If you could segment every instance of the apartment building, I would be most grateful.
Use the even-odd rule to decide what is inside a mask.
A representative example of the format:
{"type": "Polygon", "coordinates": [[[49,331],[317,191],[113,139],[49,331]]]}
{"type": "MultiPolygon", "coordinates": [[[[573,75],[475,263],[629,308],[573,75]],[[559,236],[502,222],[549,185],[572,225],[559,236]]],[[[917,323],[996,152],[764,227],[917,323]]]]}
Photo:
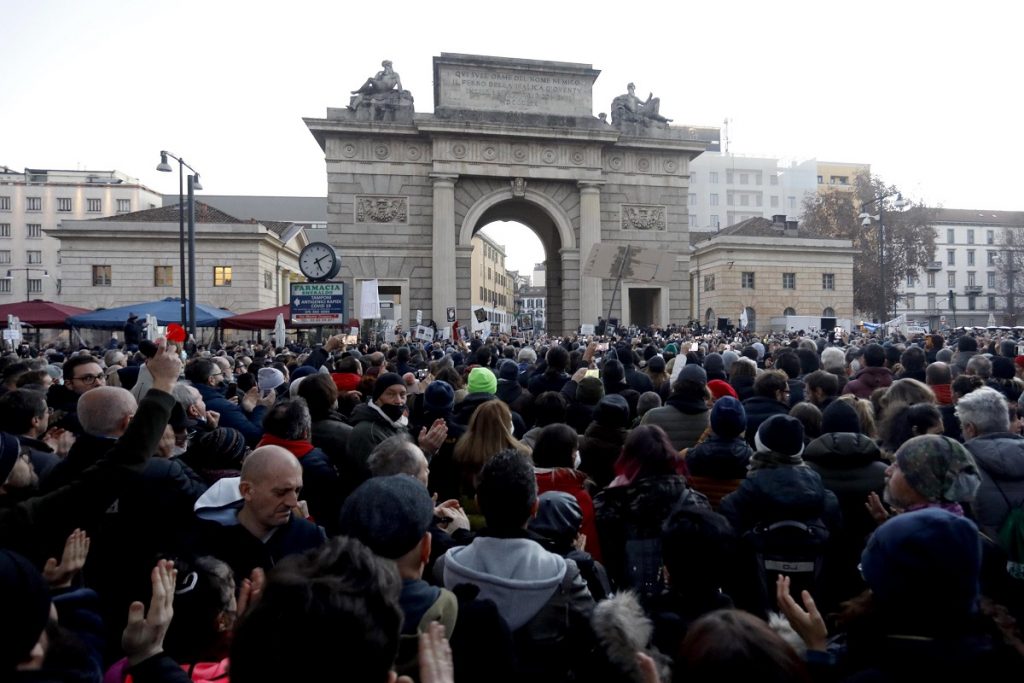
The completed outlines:
{"type": "Polygon", "coordinates": [[[34,299],[63,301],[60,243],[49,232],[59,227],[61,221],[69,219],[81,220],[125,214],[161,206],[162,196],[143,185],[137,180],[117,171],[64,170],[56,169],[29,169],[19,172],[0,165],[0,303],[34,299]]]}
{"type": "Polygon", "coordinates": [[[473,330],[488,332],[495,329],[500,332],[508,333],[516,323],[514,317],[515,296],[516,292],[514,279],[507,273],[505,266],[506,253],[504,247],[483,233],[478,233],[472,238],[471,303],[474,312],[482,308],[485,313],[485,321],[473,320],[473,330]]]}

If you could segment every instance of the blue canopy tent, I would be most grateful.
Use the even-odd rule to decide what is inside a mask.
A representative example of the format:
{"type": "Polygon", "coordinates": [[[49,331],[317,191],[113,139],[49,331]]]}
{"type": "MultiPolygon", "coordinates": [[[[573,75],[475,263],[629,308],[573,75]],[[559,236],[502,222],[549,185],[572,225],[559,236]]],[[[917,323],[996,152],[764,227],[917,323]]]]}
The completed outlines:
{"type": "MultiPolygon", "coordinates": [[[[100,310],[72,316],[67,319],[67,324],[73,327],[91,329],[121,330],[131,312],[144,319],[146,315],[152,315],[156,317],[158,324],[163,326],[181,322],[181,304],[179,298],[165,298],[165,299],[100,310]]],[[[198,303],[196,303],[196,327],[216,327],[220,320],[234,315],[231,311],[198,303]]]]}

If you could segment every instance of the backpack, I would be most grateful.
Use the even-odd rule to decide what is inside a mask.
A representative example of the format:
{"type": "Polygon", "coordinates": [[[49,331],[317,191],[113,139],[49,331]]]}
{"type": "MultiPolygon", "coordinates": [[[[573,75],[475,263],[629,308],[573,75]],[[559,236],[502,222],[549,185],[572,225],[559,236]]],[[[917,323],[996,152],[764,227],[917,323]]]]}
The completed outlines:
{"type": "Polygon", "coordinates": [[[998,529],[998,541],[1001,548],[1007,555],[1006,571],[1013,579],[1024,580],[1024,497],[1016,505],[1012,504],[999,485],[993,477],[992,481],[1003,498],[1009,510],[1008,514],[998,529]]]}
{"type": "Polygon", "coordinates": [[[791,592],[798,596],[802,590],[808,590],[814,595],[820,595],[822,567],[830,534],[825,524],[819,519],[809,521],[783,520],[756,524],[751,530],[743,534],[743,539],[753,553],[764,605],[767,610],[775,609],[775,586],[778,575],[785,575],[791,578],[791,592]]]}

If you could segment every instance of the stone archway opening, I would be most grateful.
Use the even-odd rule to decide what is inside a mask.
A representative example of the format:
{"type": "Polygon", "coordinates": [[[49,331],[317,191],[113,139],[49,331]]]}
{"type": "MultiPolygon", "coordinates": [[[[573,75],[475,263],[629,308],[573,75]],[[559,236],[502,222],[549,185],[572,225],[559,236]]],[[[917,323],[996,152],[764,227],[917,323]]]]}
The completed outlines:
{"type": "Polygon", "coordinates": [[[471,291],[474,309],[480,304],[493,304],[494,296],[488,297],[488,288],[494,293],[504,293],[508,300],[495,312],[500,331],[527,338],[535,337],[547,330],[546,252],[536,232],[525,224],[509,221],[498,221],[482,226],[472,238],[474,266],[472,273],[473,284],[471,291]],[[504,250],[504,267],[494,263],[478,263],[478,255],[486,255],[488,245],[482,243],[482,237],[490,238],[504,250]],[[496,273],[488,273],[488,267],[493,267],[496,273]]]}
{"type": "MultiPolygon", "coordinates": [[[[543,278],[543,283],[522,293],[514,291],[505,310],[498,312],[502,317],[498,330],[502,332],[511,332],[512,322],[519,332],[528,318],[530,332],[536,334],[548,331],[561,333],[564,323],[562,288],[564,277],[561,254],[563,244],[558,225],[546,209],[528,198],[501,199],[484,210],[472,226],[473,244],[485,235],[508,248],[523,246],[522,230],[511,229],[512,225],[522,226],[532,232],[540,248],[541,258],[536,265],[540,266],[535,272],[543,278]]],[[[475,254],[478,247],[474,245],[473,270],[471,274],[471,299],[474,310],[478,308],[477,303],[488,297],[494,290],[486,285],[495,281],[487,278],[486,265],[482,271],[475,254]]]]}

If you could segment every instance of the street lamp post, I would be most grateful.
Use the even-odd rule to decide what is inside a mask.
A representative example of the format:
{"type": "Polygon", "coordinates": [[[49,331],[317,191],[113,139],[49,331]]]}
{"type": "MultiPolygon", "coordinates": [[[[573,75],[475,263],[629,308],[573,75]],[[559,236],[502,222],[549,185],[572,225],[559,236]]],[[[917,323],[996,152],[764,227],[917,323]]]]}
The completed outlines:
{"type": "Polygon", "coordinates": [[[199,179],[199,173],[181,158],[167,151],[160,151],[161,160],[156,169],[161,172],[169,172],[173,170],[167,160],[169,156],[179,163],[179,255],[181,323],[182,327],[189,329],[190,333],[195,334],[195,316],[194,257],[194,196],[193,191],[202,189],[199,179]],[[188,244],[189,254],[189,292],[186,298],[186,272],[185,249],[186,248],[184,175],[183,170],[186,166],[193,173],[188,176],[188,204],[189,226],[188,244]],[[190,300],[189,309],[186,311],[186,300],[190,300]]]}
{"type": "MultiPolygon", "coordinates": [[[[879,230],[879,241],[878,245],[879,257],[879,317],[878,324],[885,324],[888,306],[886,291],[887,283],[885,275],[885,260],[884,256],[885,242],[884,207],[884,200],[895,195],[894,206],[899,209],[904,208],[909,202],[903,199],[900,192],[891,192],[876,198],[861,207],[866,208],[874,204],[878,205],[878,214],[872,215],[866,212],[859,213],[859,217],[862,221],[862,225],[867,226],[874,220],[878,220],[879,230]]],[[[892,316],[895,317],[895,310],[892,316]]]]}
{"type": "Polygon", "coordinates": [[[31,299],[30,283],[31,279],[31,271],[42,271],[44,277],[49,277],[47,270],[37,267],[19,267],[15,268],[9,268],[7,271],[7,277],[12,278],[13,271],[24,271],[26,275],[26,286],[25,301],[29,302],[31,299]]]}
{"type": "Polygon", "coordinates": [[[951,288],[948,292],[949,304],[951,311],[953,322],[953,330],[955,330],[957,326],[956,321],[956,292],[951,288]]]}

